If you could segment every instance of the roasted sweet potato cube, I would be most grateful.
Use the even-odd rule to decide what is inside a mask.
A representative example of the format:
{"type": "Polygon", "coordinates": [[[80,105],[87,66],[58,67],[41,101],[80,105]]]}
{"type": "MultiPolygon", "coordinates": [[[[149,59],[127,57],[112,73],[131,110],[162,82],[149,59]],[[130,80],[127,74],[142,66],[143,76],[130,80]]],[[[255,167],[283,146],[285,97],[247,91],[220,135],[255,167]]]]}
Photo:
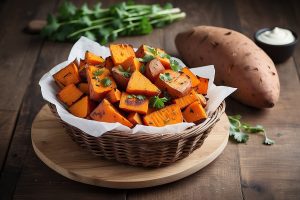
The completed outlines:
{"type": "Polygon", "coordinates": [[[130,95],[125,92],[122,92],[121,98],[119,106],[120,109],[131,112],[136,112],[142,114],[146,114],[148,110],[148,107],[149,101],[145,96],[141,95],[130,95]]]}
{"type": "Polygon", "coordinates": [[[138,71],[134,71],[131,76],[126,89],[126,92],[132,94],[140,94],[148,96],[152,96],[157,95],[160,93],[160,90],[148,79],[140,72],[138,71]]]}
{"type": "Polygon", "coordinates": [[[100,64],[104,63],[105,60],[100,56],[95,55],[95,54],[88,51],[86,51],[85,56],[85,62],[89,65],[102,65],[100,64]]]}
{"type": "Polygon", "coordinates": [[[183,116],[186,122],[191,122],[199,123],[203,121],[207,118],[207,115],[204,109],[199,101],[195,101],[195,102],[189,105],[183,112],[183,116]]]}
{"type": "Polygon", "coordinates": [[[173,104],[166,107],[148,114],[143,118],[144,124],[150,126],[154,126],[161,127],[167,125],[180,123],[184,120],[183,119],[182,113],[179,106],[175,104],[173,104]]]}
{"type": "Polygon", "coordinates": [[[74,61],[68,65],[53,75],[54,80],[57,82],[60,87],[64,87],[70,84],[76,84],[80,82],[80,79],[77,66],[74,61]]]}
{"type": "Polygon", "coordinates": [[[57,95],[58,98],[64,103],[68,106],[70,106],[78,100],[83,94],[83,92],[77,88],[74,84],[69,84],[60,91],[57,95]]]}
{"type": "Polygon", "coordinates": [[[79,83],[78,85],[78,89],[80,89],[84,94],[88,95],[89,93],[89,87],[88,83],[79,83]]]}
{"type": "Polygon", "coordinates": [[[87,95],[79,100],[70,107],[69,108],[70,113],[78,117],[85,118],[87,117],[96,106],[94,102],[91,101],[88,97],[87,95]]]}
{"type": "Polygon", "coordinates": [[[128,70],[129,67],[131,69],[128,71],[133,72],[136,70],[140,70],[140,68],[142,65],[141,61],[140,63],[139,61],[136,57],[132,56],[133,57],[129,57],[127,60],[126,59],[122,65],[122,68],[123,66],[124,70],[128,70]]]}
{"type": "Polygon", "coordinates": [[[159,76],[159,74],[164,72],[165,68],[164,67],[158,59],[154,59],[150,61],[146,64],[145,69],[145,76],[150,80],[153,82],[155,82],[159,76]]]}
{"type": "Polygon", "coordinates": [[[200,82],[200,80],[198,80],[197,76],[191,72],[189,68],[185,67],[180,70],[189,77],[191,81],[192,87],[196,87],[200,82]]]}
{"type": "Polygon", "coordinates": [[[151,55],[153,54],[149,51],[149,46],[142,44],[144,45],[141,45],[135,53],[135,56],[138,58],[143,58],[146,54],[151,55]]]}
{"type": "Polygon", "coordinates": [[[133,112],[129,113],[129,114],[127,118],[133,125],[142,124],[142,120],[140,116],[137,112],[133,112]]]}
{"type": "Polygon", "coordinates": [[[166,69],[171,69],[170,61],[169,58],[167,58],[161,55],[166,55],[166,52],[164,50],[157,48],[158,54],[156,57],[158,60],[159,58],[159,60],[165,68],[166,69]]]}
{"type": "Polygon", "coordinates": [[[110,71],[108,69],[104,68],[98,68],[94,66],[89,66],[87,69],[87,78],[89,86],[89,91],[90,99],[95,101],[99,101],[103,99],[109,91],[113,90],[112,89],[116,88],[116,84],[114,80],[110,75],[110,71]]]}
{"type": "Polygon", "coordinates": [[[134,51],[131,45],[125,44],[112,44],[108,47],[110,48],[111,56],[115,66],[119,65],[123,65],[125,61],[131,57],[134,57],[135,55],[134,51]]]}
{"type": "Polygon", "coordinates": [[[199,98],[197,95],[198,95],[193,89],[189,94],[183,97],[177,98],[178,99],[174,99],[174,103],[176,103],[176,105],[177,105],[182,109],[186,107],[192,103],[200,99],[199,98]]]}
{"type": "Polygon", "coordinates": [[[114,66],[113,60],[112,60],[111,56],[107,57],[105,60],[104,67],[110,70],[108,71],[111,71],[114,66]]]}
{"type": "Polygon", "coordinates": [[[162,73],[160,74],[158,80],[157,78],[156,85],[162,90],[166,90],[169,94],[171,97],[176,98],[182,97],[186,95],[190,92],[192,88],[191,85],[191,81],[187,75],[183,74],[178,73],[180,72],[175,72],[171,70],[165,70],[164,73],[162,73]]]}
{"type": "Polygon", "coordinates": [[[116,88],[114,89],[113,89],[109,92],[107,93],[106,98],[109,102],[114,103],[116,103],[120,101],[121,97],[121,92],[116,88]]]}
{"type": "Polygon", "coordinates": [[[198,77],[199,82],[200,82],[196,87],[196,92],[200,94],[206,95],[208,90],[208,87],[209,79],[201,77],[198,77]]]}
{"type": "Polygon", "coordinates": [[[112,68],[112,74],[114,78],[117,83],[118,86],[123,89],[126,89],[128,83],[130,78],[131,74],[130,72],[125,72],[120,66],[116,66],[112,68]]]}
{"type": "Polygon", "coordinates": [[[94,109],[90,115],[90,117],[94,120],[103,122],[107,122],[111,123],[118,122],[126,126],[131,127],[134,125],[123,116],[120,113],[107,99],[103,99],[101,103],[94,109]]]}

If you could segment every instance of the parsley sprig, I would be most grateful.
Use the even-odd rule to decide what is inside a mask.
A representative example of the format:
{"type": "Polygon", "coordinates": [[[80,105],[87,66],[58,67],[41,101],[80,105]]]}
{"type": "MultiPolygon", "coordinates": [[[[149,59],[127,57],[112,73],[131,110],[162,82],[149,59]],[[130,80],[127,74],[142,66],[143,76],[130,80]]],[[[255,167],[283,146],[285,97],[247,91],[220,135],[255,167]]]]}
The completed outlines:
{"type": "Polygon", "coordinates": [[[118,68],[122,75],[123,76],[126,78],[130,78],[131,76],[130,68],[128,66],[128,68],[126,71],[120,64],[119,68],[118,68]]]}
{"type": "Polygon", "coordinates": [[[263,144],[267,145],[271,145],[275,143],[276,142],[267,137],[266,131],[265,131],[264,127],[260,125],[252,126],[248,124],[244,123],[241,122],[241,116],[239,115],[235,115],[233,116],[228,116],[230,123],[230,131],[229,133],[231,138],[237,142],[240,143],[245,143],[248,141],[249,137],[249,133],[261,133],[263,134],[265,139],[264,138],[263,144]]]}
{"type": "Polygon", "coordinates": [[[141,100],[141,101],[146,99],[147,98],[143,95],[137,95],[131,94],[127,96],[128,99],[137,98],[135,99],[141,100]]]}
{"type": "Polygon", "coordinates": [[[105,87],[107,87],[111,85],[112,84],[112,80],[111,82],[110,78],[106,77],[101,80],[101,84],[105,87]]]}
{"type": "Polygon", "coordinates": [[[149,103],[151,107],[155,108],[156,109],[160,109],[164,107],[165,107],[165,103],[169,101],[169,99],[165,97],[161,98],[159,96],[155,96],[151,98],[149,103]]]}
{"type": "Polygon", "coordinates": [[[42,35],[49,39],[57,41],[72,41],[76,40],[82,35],[94,40],[99,40],[101,44],[107,44],[108,42],[116,40],[119,36],[134,35],[143,35],[151,33],[154,28],[159,28],[178,20],[185,18],[185,13],[178,8],[173,8],[172,4],[168,3],[163,6],[156,4],[149,5],[143,4],[136,4],[132,1],[118,3],[106,8],[102,8],[100,3],[95,4],[93,7],[89,7],[86,3],[80,7],[76,7],[73,3],[66,1],[59,7],[57,15],[49,15],[47,19],[47,24],[42,31],[42,35]]]}
{"type": "Polygon", "coordinates": [[[172,80],[172,76],[171,78],[170,73],[161,73],[160,75],[159,73],[159,78],[164,81],[171,81],[172,80]]]}

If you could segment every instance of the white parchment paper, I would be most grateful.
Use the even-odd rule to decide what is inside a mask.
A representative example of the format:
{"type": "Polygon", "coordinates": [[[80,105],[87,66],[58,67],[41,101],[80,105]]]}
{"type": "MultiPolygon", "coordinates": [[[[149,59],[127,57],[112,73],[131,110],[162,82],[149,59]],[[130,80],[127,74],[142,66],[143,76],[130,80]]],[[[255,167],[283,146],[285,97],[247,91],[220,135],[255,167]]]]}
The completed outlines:
{"type": "MultiPolygon", "coordinates": [[[[76,59],[84,59],[85,51],[89,51],[104,58],[110,56],[109,48],[101,45],[82,36],[73,46],[69,55],[68,60],[61,63],[55,66],[40,79],[39,83],[42,95],[45,100],[55,105],[58,113],[62,120],[73,126],[78,128],[86,133],[96,137],[100,136],[104,133],[111,130],[120,131],[127,131],[133,133],[157,133],[161,134],[168,133],[179,133],[189,127],[194,125],[194,123],[184,123],[169,125],[162,127],[157,127],[138,125],[131,129],[119,123],[111,123],[101,122],[79,118],[69,113],[62,103],[57,99],[56,95],[59,89],[54,80],[52,75],[76,59]]],[[[209,85],[207,97],[209,98],[206,110],[209,116],[215,111],[224,99],[236,90],[236,88],[221,86],[217,86],[213,84],[215,73],[214,66],[210,66],[200,67],[191,69],[192,72],[202,77],[209,78],[209,85]]],[[[183,62],[176,58],[171,58],[177,60],[181,66],[185,66],[183,62]]],[[[205,124],[204,120],[203,124],[205,124]]]]}

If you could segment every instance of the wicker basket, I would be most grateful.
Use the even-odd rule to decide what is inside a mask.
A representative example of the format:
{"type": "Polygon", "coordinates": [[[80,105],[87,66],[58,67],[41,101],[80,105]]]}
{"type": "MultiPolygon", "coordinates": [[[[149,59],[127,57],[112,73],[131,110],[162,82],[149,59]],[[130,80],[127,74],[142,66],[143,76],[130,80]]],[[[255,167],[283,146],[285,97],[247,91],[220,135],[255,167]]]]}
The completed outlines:
{"type": "Polygon", "coordinates": [[[186,157],[201,146],[211,130],[225,110],[225,104],[224,100],[219,107],[212,115],[210,120],[203,126],[197,125],[187,129],[181,133],[173,134],[175,133],[157,134],[143,134],[145,133],[132,134],[125,132],[121,132],[111,131],[106,133],[99,137],[95,137],[87,134],[76,127],[72,126],[61,120],[57,113],[54,105],[49,104],[51,110],[63,125],[67,132],[75,142],[95,155],[105,157],[106,159],[115,160],[122,163],[126,163],[130,165],[148,167],[159,167],[168,165],[186,157]]]}

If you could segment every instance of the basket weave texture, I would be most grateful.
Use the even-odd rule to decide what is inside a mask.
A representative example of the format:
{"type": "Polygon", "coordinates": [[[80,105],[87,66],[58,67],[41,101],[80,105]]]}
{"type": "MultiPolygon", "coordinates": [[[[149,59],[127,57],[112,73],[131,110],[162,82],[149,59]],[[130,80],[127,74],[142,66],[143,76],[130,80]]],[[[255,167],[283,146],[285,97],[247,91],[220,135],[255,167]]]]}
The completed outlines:
{"type": "Polygon", "coordinates": [[[66,130],[66,131],[75,142],[95,155],[105,157],[106,159],[113,160],[135,166],[152,167],[159,167],[171,164],[190,155],[193,151],[201,147],[201,146],[210,132],[225,110],[225,101],[223,101],[216,111],[211,116],[210,120],[204,125],[197,125],[189,128],[180,133],[151,134],[139,133],[134,134],[123,132],[109,131],[99,137],[94,137],[63,121],[61,119],[57,113],[55,105],[48,103],[51,110],[66,130]]]}

